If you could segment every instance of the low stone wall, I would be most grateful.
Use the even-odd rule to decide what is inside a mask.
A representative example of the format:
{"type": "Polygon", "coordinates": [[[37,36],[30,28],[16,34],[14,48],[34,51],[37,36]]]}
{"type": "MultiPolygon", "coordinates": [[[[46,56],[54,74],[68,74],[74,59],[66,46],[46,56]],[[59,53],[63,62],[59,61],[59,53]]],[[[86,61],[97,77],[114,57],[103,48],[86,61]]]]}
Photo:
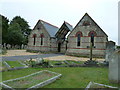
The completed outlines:
{"type": "MultiPolygon", "coordinates": [[[[94,89],[90,87],[93,85],[96,85],[104,87],[107,87],[103,89],[103,88],[100,89],[102,90],[106,89],[104,90],[108,90],[109,87],[109,89],[113,89],[117,90],[118,88],[119,87],[115,87],[107,85],[97,83],[93,82],[89,82],[89,83],[85,89],[86,90],[90,90],[88,89],[93,90],[91,89],[95,90],[94,89]]],[[[96,87],[96,89],[97,89],[97,88],[96,87]]]]}
{"type": "Polygon", "coordinates": [[[42,70],[44,71],[41,71],[34,73],[31,74],[26,76],[14,79],[7,80],[0,83],[0,85],[4,87],[5,88],[11,89],[14,90],[13,88],[3,83],[8,82],[9,82],[22,79],[23,78],[25,78],[36,74],[41,73],[45,71],[55,74],[58,74],[52,78],[51,78],[40,83],[31,87],[25,90],[33,90],[35,88],[39,88],[49,84],[53,82],[57,79],[61,77],[63,75],[55,72],[54,72],[46,70],[42,70]]]}

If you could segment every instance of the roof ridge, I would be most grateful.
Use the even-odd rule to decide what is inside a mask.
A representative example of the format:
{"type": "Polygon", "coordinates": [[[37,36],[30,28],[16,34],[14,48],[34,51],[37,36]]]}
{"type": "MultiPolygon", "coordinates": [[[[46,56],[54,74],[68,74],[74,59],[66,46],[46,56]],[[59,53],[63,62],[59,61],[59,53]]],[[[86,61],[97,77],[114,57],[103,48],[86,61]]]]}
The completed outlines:
{"type": "Polygon", "coordinates": [[[40,19],[40,21],[41,21],[50,25],[57,28],[60,28],[56,26],[45,21],[40,19]]]}
{"type": "Polygon", "coordinates": [[[65,21],[64,22],[66,23],[73,27],[72,25],[65,21]]]}

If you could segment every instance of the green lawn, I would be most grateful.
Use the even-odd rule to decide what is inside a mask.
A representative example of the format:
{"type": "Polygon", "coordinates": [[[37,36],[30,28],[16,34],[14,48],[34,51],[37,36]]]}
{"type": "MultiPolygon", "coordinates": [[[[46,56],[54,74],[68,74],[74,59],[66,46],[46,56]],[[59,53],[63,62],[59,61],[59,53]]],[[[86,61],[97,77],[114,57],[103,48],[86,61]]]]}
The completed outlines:
{"type": "Polygon", "coordinates": [[[68,63],[73,64],[84,64],[85,61],[78,61],[70,60],[66,60],[68,63]]]}
{"type": "Polygon", "coordinates": [[[2,73],[3,77],[3,81],[6,80],[10,79],[14,79],[20,77],[31,74],[32,73],[42,70],[49,70],[54,72],[61,73],[62,75],[62,77],[58,80],[55,81],[55,82],[44,87],[42,88],[85,88],[90,81],[92,81],[98,83],[114,86],[118,86],[117,84],[113,84],[109,83],[108,76],[108,68],[92,67],[59,67],[55,68],[29,68],[18,70],[4,72],[2,73]]]}
{"type": "Polygon", "coordinates": [[[0,62],[0,71],[8,69],[6,65],[1,61],[0,62]]]}
{"type": "Polygon", "coordinates": [[[63,63],[60,65],[68,65],[66,64],[62,61],[49,61],[50,64],[55,65],[57,63],[63,63]]]}
{"type": "Polygon", "coordinates": [[[17,61],[5,61],[12,67],[25,67],[17,61]]]}
{"type": "MultiPolygon", "coordinates": [[[[70,64],[83,64],[85,62],[83,61],[78,61],[66,60],[66,62],[68,62],[70,64]]],[[[57,63],[63,63],[60,65],[69,65],[67,64],[63,61],[49,61],[50,64],[55,65],[57,63]]]]}

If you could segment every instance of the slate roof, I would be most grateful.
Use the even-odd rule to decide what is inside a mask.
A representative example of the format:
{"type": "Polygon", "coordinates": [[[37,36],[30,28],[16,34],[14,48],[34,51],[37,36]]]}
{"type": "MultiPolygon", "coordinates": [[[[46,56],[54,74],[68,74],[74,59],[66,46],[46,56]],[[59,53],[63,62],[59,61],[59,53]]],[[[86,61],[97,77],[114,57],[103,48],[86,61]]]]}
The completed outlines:
{"type": "Polygon", "coordinates": [[[47,31],[49,33],[50,37],[55,37],[55,35],[59,29],[58,27],[51,24],[42,20],[38,20],[38,21],[34,28],[32,29],[35,30],[35,28],[39,23],[40,22],[44,27],[47,31]]]}
{"type": "Polygon", "coordinates": [[[61,26],[58,31],[58,32],[54,35],[58,38],[62,37],[63,38],[62,36],[66,36],[66,35],[70,30],[71,32],[73,28],[72,25],[71,26],[68,22],[64,21],[64,22],[61,26]],[[64,29],[63,30],[63,28],[64,28],[64,29]]]}
{"type": "Polygon", "coordinates": [[[70,31],[73,29],[72,24],[71,26],[68,22],[64,21],[67,27],[68,27],[70,31]]]}
{"type": "Polygon", "coordinates": [[[59,29],[59,28],[49,23],[42,20],[39,21],[43,24],[43,25],[50,35],[51,37],[55,37],[55,35],[59,29]]]}

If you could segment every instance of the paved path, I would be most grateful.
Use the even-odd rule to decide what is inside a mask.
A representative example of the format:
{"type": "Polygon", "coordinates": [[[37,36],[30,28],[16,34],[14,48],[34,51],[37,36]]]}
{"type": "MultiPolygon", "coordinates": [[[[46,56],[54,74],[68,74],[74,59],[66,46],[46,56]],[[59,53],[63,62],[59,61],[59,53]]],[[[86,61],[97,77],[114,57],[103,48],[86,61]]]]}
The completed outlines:
{"type": "Polygon", "coordinates": [[[49,57],[60,56],[64,54],[42,54],[40,55],[28,55],[14,56],[6,56],[0,57],[0,60],[8,60],[12,61],[17,60],[24,60],[32,58],[34,58],[32,59],[41,57],[44,58],[49,57]]]}

